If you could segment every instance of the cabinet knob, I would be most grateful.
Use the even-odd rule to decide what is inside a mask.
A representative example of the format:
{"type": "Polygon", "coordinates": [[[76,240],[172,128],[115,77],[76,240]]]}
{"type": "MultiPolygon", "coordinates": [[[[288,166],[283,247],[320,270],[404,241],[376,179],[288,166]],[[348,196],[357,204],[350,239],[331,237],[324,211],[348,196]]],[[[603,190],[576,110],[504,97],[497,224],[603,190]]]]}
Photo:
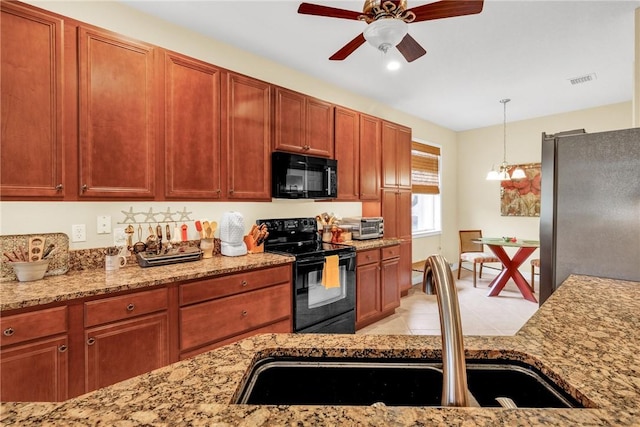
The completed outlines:
{"type": "Polygon", "coordinates": [[[230,194],[233,194],[234,192],[233,188],[232,190],[231,188],[229,191],[230,194]]]}
{"type": "Polygon", "coordinates": [[[242,280],[241,285],[242,287],[246,287],[248,283],[247,282],[246,280],[242,280]]]}
{"type": "Polygon", "coordinates": [[[6,328],[3,332],[4,335],[9,337],[13,335],[14,335],[15,331],[12,327],[6,328]]]}
{"type": "Polygon", "coordinates": [[[135,305],[131,303],[132,304],[128,304],[126,308],[129,312],[133,311],[135,309],[135,305]]]}
{"type": "Polygon", "coordinates": [[[88,187],[85,183],[83,186],[82,184],[81,190],[82,192],[86,192],[88,189],[88,187]]]}
{"type": "Polygon", "coordinates": [[[216,192],[219,194],[222,192],[221,189],[217,189],[216,192]]]}
{"type": "Polygon", "coordinates": [[[95,338],[92,337],[88,339],[87,342],[88,345],[93,345],[95,342],[96,341],[95,338]]]}
{"type": "Polygon", "coordinates": [[[246,317],[248,315],[248,311],[247,310],[243,310],[241,314],[242,314],[242,317],[246,317]]]}
{"type": "Polygon", "coordinates": [[[63,184],[59,184],[54,188],[58,191],[59,191],[63,190],[64,186],[63,188],[63,184]]]}
{"type": "Polygon", "coordinates": [[[68,347],[67,346],[63,344],[64,345],[60,345],[58,349],[60,353],[66,352],[68,347]]]}

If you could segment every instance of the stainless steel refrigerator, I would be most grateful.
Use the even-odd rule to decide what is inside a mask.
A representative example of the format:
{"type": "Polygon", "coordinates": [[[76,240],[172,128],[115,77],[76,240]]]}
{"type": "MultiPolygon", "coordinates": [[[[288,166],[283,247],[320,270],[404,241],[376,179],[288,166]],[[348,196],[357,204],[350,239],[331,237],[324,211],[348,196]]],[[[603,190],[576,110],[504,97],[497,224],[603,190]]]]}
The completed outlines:
{"type": "Polygon", "coordinates": [[[595,133],[586,133],[582,130],[542,135],[542,168],[540,234],[540,305],[562,284],[571,273],[635,281],[640,281],[640,128],[623,130],[595,133]]]}

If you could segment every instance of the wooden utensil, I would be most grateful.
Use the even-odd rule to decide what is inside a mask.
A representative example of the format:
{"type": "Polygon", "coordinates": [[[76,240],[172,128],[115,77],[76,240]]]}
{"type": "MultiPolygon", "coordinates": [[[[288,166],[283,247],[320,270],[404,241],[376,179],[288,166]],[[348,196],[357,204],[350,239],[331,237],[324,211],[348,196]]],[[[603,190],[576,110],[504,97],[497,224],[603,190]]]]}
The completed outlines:
{"type": "Polygon", "coordinates": [[[204,232],[204,237],[207,238],[211,238],[211,236],[209,234],[211,229],[210,226],[209,222],[206,220],[202,222],[202,229],[204,232]]]}
{"type": "Polygon", "coordinates": [[[213,239],[215,231],[217,230],[218,224],[216,221],[212,221],[210,222],[211,232],[211,236],[213,239]]]}
{"type": "Polygon", "coordinates": [[[29,238],[29,243],[28,241],[29,246],[28,250],[29,254],[27,260],[32,262],[41,260],[44,252],[45,246],[44,248],[45,242],[44,237],[40,236],[34,236],[29,238]]]}

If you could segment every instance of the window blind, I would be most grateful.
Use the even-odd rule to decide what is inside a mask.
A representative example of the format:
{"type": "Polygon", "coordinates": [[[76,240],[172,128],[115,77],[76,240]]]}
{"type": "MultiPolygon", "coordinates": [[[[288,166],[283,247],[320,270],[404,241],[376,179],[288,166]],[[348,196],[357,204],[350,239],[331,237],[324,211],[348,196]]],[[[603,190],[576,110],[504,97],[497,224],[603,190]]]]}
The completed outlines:
{"type": "Polygon", "coordinates": [[[416,142],[412,142],[412,192],[419,194],[439,194],[439,170],[440,148],[416,142]]]}

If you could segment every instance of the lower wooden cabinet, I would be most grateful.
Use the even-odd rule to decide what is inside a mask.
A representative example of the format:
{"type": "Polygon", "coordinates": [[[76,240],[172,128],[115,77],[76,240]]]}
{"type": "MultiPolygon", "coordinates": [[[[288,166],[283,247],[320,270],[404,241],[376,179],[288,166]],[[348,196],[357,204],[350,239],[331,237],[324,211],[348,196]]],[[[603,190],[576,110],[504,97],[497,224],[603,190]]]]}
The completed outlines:
{"type": "Polygon", "coordinates": [[[356,282],[356,330],[364,327],[392,314],[400,304],[400,292],[399,283],[400,275],[400,245],[395,245],[382,248],[366,250],[357,253],[356,282]]]}
{"type": "Polygon", "coordinates": [[[291,267],[287,265],[263,270],[234,274],[217,278],[183,284],[180,290],[180,300],[182,305],[179,311],[179,326],[181,359],[227,344],[230,340],[247,337],[258,333],[275,332],[292,332],[292,281],[291,267]]]}
{"type": "Polygon", "coordinates": [[[169,365],[168,315],[165,311],[157,314],[138,317],[132,319],[96,327],[89,328],[85,331],[86,357],[85,371],[86,391],[92,391],[164,366],[169,365]]]}
{"type": "Polygon", "coordinates": [[[62,401],[68,398],[68,368],[67,307],[56,307],[36,311],[0,317],[0,328],[3,332],[0,336],[0,401],[62,401]]]}
{"type": "Polygon", "coordinates": [[[73,300],[61,306],[37,310],[27,309],[0,313],[0,400],[4,402],[15,401],[61,401],[150,371],[256,334],[292,332],[292,270],[291,263],[186,282],[176,283],[116,295],[73,300]]]}
{"type": "Polygon", "coordinates": [[[4,402],[11,401],[62,401],[68,398],[67,388],[68,372],[67,366],[68,360],[68,347],[66,335],[57,337],[39,340],[28,344],[14,346],[0,350],[0,400],[4,402]]]}

